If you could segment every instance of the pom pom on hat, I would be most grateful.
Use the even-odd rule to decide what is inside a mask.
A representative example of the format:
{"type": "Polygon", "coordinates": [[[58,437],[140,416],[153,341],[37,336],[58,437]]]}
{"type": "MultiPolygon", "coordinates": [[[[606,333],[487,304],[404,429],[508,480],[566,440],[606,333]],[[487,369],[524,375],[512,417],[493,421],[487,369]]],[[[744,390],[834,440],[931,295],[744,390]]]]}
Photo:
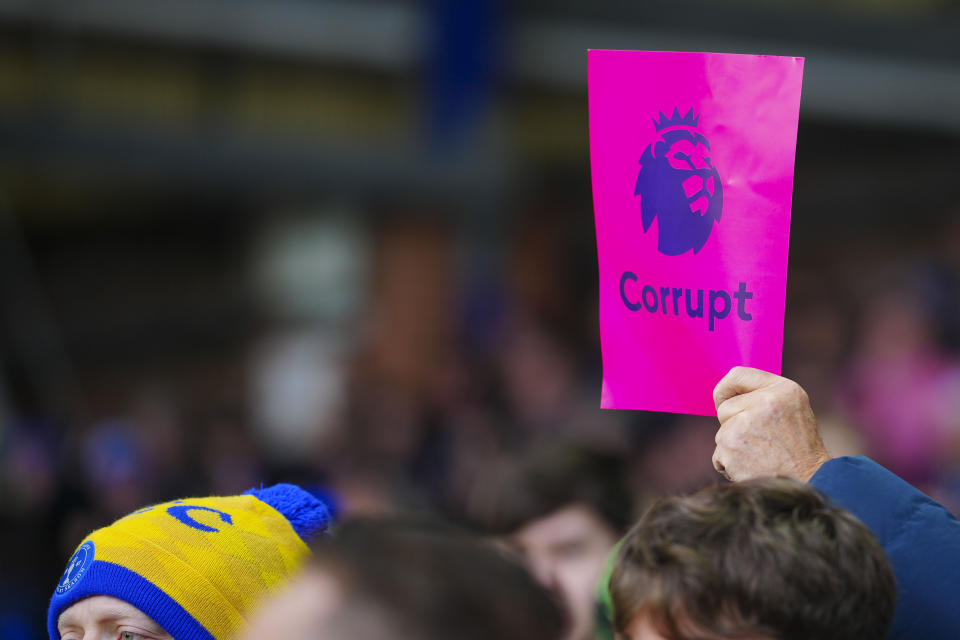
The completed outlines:
{"type": "Polygon", "coordinates": [[[313,495],[295,485],[289,484],[279,484],[266,488],[248,490],[244,495],[252,495],[269,505],[285,516],[298,535],[306,541],[326,531],[332,521],[332,515],[327,505],[313,495]]]}

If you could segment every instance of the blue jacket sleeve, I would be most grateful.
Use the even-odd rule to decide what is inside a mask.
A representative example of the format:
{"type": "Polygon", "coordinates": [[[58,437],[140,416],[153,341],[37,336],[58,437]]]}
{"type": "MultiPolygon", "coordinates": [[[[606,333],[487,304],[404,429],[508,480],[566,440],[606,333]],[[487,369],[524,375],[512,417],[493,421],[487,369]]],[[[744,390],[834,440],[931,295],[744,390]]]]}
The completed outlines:
{"type": "Polygon", "coordinates": [[[870,528],[883,546],[891,563],[897,583],[896,611],[888,638],[897,640],[918,639],[931,640],[960,638],[960,522],[943,507],[897,476],[865,457],[840,457],[825,463],[809,481],[836,504],[852,512],[870,528]]]}

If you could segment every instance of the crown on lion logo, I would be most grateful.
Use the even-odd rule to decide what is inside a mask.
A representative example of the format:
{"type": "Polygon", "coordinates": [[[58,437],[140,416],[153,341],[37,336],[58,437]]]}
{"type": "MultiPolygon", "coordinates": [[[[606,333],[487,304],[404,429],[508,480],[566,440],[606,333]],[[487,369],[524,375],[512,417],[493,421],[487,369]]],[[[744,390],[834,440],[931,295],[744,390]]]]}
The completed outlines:
{"type": "Polygon", "coordinates": [[[653,121],[657,131],[676,126],[698,127],[700,114],[694,115],[692,106],[686,114],[681,115],[675,106],[672,116],[669,117],[662,112],[659,113],[659,120],[655,118],[653,121]]]}

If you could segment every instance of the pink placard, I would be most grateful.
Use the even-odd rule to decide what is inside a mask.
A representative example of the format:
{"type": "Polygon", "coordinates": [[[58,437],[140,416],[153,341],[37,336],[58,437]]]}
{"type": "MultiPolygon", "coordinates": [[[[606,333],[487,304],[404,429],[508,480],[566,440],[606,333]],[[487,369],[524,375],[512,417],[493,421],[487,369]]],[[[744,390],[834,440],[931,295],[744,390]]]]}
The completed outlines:
{"type": "Polygon", "coordinates": [[[786,276],[796,140],[803,67],[803,58],[705,53],[590,50],[588,54],[589,126],[600,285],[599,313],[603,364],[601,407],[715,415],[711,390],[732,365],[745,365],[779,373],[781,365],[786,276]]]}

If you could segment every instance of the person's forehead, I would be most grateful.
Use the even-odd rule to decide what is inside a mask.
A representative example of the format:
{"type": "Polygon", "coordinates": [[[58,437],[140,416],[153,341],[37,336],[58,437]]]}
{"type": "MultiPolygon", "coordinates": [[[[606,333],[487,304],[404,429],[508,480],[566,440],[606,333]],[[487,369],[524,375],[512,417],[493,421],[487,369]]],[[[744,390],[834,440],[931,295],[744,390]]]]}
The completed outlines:
{"type": "Polygon", "coordinates": [[[563,507],[545,516],[531,521],[520,529],[512,536],[513,540],[525,546],[544,544],[550,544],[574,536],[580,536],[596,534],[603,535],[611,531],[604,521],[589,507],[578,503],[574,503],[563,507]]]}
{"type": "Polygon", "coordinates": [[[150,619],[147,615],[132,605],[122,600],[110,596],[99,595],[86,598],[75,603],[62,612],[58,620],[59,624],[81,621],[97,621],[126,618],[141,618],[150,619]]]}
{"type": "Polygon", "coordinates": [[[662,636],[655,629],[646,616],[642,615],[638,615],[630,622],[627,628],[627,638],[630,640],[664,640],[662,636]]]}
{"type": "Polygon", "coordinates": [[[241,638],[245,640],[269,640],[280,637],[296,640],[315,637],[318,632],[343,604],[343,596],[340,585],[334,576],[313,566],[305,571],[288,586],[263,602],[254,615],[250,626],[241,638]]]}
{"type": "MultiPolygon", "coordinates": [[[[666,640],[666,638],[658,632],[648,615],[640,613],[629,622],[626,630],[627,640],[666,640]]],[[[726,636],[719,634],[698,626],[688,618],[677,619],[678,630],[682,637],[700,640],[723,640],[726,636]]],[[[760,634],[737,637],[743,640],[776,640],[772,636],[760,634]]]]}

